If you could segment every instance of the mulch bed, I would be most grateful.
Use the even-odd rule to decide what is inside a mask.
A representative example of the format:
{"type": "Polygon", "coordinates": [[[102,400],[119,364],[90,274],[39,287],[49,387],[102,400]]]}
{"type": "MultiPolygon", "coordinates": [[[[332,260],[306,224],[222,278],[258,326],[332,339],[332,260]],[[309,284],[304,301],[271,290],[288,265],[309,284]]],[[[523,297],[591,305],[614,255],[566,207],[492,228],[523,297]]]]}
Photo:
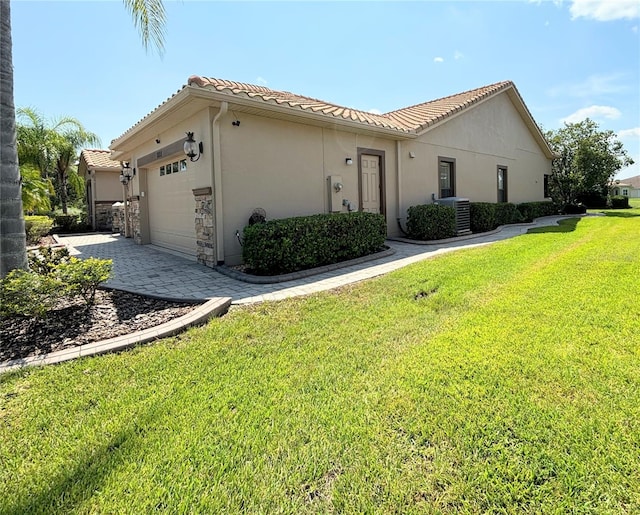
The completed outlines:
{"type": "Polygon", "coordinates": [[[156,326],[186,314],[196,308],[197,304],[175,302],[147,297],[126,292],[97,290],[94,306],[87,307],[83,302],[66,302],[48,313],[47,318],[23,317],[3,317],[0,321],[0,362],[44,354],[139,331],[156,326]]]}

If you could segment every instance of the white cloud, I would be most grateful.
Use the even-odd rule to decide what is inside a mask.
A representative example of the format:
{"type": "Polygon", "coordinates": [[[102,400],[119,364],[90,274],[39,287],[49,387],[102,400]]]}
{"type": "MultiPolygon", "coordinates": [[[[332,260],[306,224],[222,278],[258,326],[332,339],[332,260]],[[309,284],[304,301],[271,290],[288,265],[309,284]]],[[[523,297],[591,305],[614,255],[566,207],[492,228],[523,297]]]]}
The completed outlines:
{"type": "Polygon", "coordinates": [[[465,55],[461,52],[457,50],[454,53],[454,58],[455,60],[459,60],[463,58],[464,56],[465,55]]]}
{"type": "Polygon", "coordinates": [[[256,79],[257,84],[264,86],[267,86],[268,83],[267,80],[260,76],[256,79]]]}
{"type": "Polygon", "coordinates": [[[375,114],[379,115],[383,113],[379,110],[375,108],[373,108],[368,110],[368,113],[375,114]]]}
{"type": "Polygon", "coordinates": [[[587,98],[607,94],[613,94],[625,92],[629,89],[626,82],[628,76],[623,73],[614,73],[606,75],[593,75],[588,77],[584,81],[576,83],[563,83],[548,90],[548,94],[553,97],[568,95],[572,97],[587,98]]]}
{"type": "Polygon", "coordinates": [[[443,58],[438,56],[439,57],[436,57],[432,60],[436,63],[440,63],[444,62],[444,59],[443,58]]]}
{"type": "MultiPolygon", "coordinates": [[[[528,3],[533,3],[539,6],[540,5],[542,5],[543,1],[544,0],[527,0],[530,2],[528,3]]],[[[556,6],[561,6],[563,2],[563,0],[552,0],[552,3],[556,6]]]]}
{"type": "Polygon", "coordinates": [[[621,112],[616,108],[609,106],[604,106],[594,105],[589,107],[583,108],[562,119],[561,122],[566,123],[577,123],[587,118],[594,119],[616,119],[621,116],[621,112]]]}
{"type": "Polygon", "coordinates": [[[637,0],[572,0],[570,11],[573,19],[582,17],[599,21],[608,21],[620,19],[629,19],[640,18],[640,2],[637,0]]]}
{"type": "Polygon", "coordinates": [[[636,128],[626,129],[617,132],[618,137],[623,138],[640,138],[640,127],[634,127],[636,128]]]}

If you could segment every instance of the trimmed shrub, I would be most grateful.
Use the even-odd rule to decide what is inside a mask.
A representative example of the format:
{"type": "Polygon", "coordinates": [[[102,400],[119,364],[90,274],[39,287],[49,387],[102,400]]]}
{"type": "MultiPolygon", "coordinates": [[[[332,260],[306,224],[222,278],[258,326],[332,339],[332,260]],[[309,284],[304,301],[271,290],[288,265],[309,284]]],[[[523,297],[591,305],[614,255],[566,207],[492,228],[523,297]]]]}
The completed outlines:
{"type": "Polygon", "coordinates": [[[5,316],[30,316],[43,317],[61,300],[66,298],[81,297],[87,305],[93,303],[96,290],[101,283],[109,278],[113,261],[93,258],[82,260],[69,256],[67,249],[52,249],[41,246],[37,251],[28,253],[30,270],[12,270],[0,283],[0,315],[5,316]]]}
{"type": "Polygon", "coordinates": [[[444,239],[456,236],[457,232],[456,227],[456,215],[454,207],[434,204],[425,204],[427,205],[410,206],[407,212],[407,232],[410,238],[418,240],[433,240],[444,239]]]}
{"type": "Polygon", "coordinates": [[[0,281],[0,315],[9,316],[13,315],[43,317],[63,295],[63,290],[55,279],[50,275],[41,275],[34,272],[22,270],[13,270],[0,281]]]}
{"type": "Polygon", "coordinates": [[[496,213],[495,208],[496,204],[483,202],[472,202],[470,205],[470,228],[473,233],[479,233],[491,231],[497,226],[496,221],[496,213]]]}
{"type": "Polygon", "coordinates": [[[565,214],[585,214],[587,207],[582,204],[567,204],[563,207],[562,212],[565,214]]]}
{"type": "Polygon", "coordinates": [[[68,232],[72,230],[74,226],[78,224],[80,218],[76,215],[66,214],[68,215],[59,215],[55,216],[55,225],[64,231],[68,232]]]}
{"type": "Polygon", "coordinates": [[[530,202],[518,204],[517,208],[521,215],[523,221],[530,222],[539,217],[556,215],[558,214],[558,209],[554,203],[546,201],[541,201],[539,202],[530,202]]]}
{"type": "Polygon", "coordinates": [[[53,226],[53,222],[48,216],[24,216],[27,244],[32,245],[37,245],[41,238],[49,234],[53,226]]]}
{"type": "Polygon", "coordinates": [[[28,253],[28,260],[29,268],[31,271],[41,275],[51,274],[59,264],[69,262],[69,250],[65,247],[54,248],[42,246],[28,253]]]}
{"type": "Polygon", "coordinates": [[[495,227],[505,225],[522,222],[522,217],[517,209],[516,205],[511,203],[499,203],[495,204],[495,227]]]}
{"type": "Polygon", "coordinates": [[[628,197],[624,196],[614,196],[612,197],[611,198],[611,208],[614,209],[625,209],[630,208],[629,200],[628,197]]]}
{"type": "Polygon", "coordinates": [[[258,275],[274,275],[293,272],[356,258],[379,251],[383,247],[386,236],[386,222],[382,214],[355,212],[354,213],[324,214],[275,220],[254,224],[244,228],[243,261],[250,271],[258,275]]]}
{"type": "Polygon", "coordinates": [[[89,258],[82,260],[72,257],[68,261],[58,264],[54,270],[54,275],[65,288],[69,295],[81,297],[88,306],[94,303],[96,290],[101,283],[109,279],[112,269],[112,261],[108,260],[93,258],[89,258]]]}
{"type": "Polygon", "coordinates": [[[607,207],[607,196],[601,194],[597,192],[589,192],[578,195],[577,200],[579,204],[584,204],[587,208],[592,209],[599,209],[607,207]]]}

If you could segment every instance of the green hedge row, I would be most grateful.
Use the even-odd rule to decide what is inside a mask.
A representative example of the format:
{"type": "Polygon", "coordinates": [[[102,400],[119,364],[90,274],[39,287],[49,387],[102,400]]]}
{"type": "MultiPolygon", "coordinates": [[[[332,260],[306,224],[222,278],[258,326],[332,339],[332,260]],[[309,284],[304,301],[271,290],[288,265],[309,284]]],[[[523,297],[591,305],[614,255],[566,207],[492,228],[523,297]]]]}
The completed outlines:
{"type": "Polygon", "coordinates": [[[456,236],[457,232],[456,227],[456,213],[453,207],[435,204],[410,206],[407,213],[407,233],[410,238],[418,240],[431,240],[444,239],[456,236]]]}
{"type": "Polygon", "coordinates": [[[323,214],[269,221],[248,226],[244,230],[243,257],[244,262],[251,272],[258,275],[274,275],[293,272],[352,259],[373,253],[383,248],[386,235],[386,222],[383,215],[362,212],[335,214],[323,214]]]}
{"type": "Polygon", "coordinates": [[[538,217],[557,215],[558,213],[558,207],[552,202],[528,202],[526,203],[522,203],[517,205],[518,210],[521,214],[524,222],[531,222],[538,217]]]}
{"type": "Polygon", "coordinates": [[[616,209],[625,209],[630,208],[629,199],[628,197],[624,196],[612,196],[611,199],[611,208],[616,209]]]}
{"type": "Polygon", "coordinates": [[[558,209],[552,202],[530,202],[518,204],[506,203],[496,203],[474,202],[470,204],[470,215],[471,229],[472,233],[488,232],[502,225],[525,222],[530,222],[539,217],[558,214],[558,209]]]}

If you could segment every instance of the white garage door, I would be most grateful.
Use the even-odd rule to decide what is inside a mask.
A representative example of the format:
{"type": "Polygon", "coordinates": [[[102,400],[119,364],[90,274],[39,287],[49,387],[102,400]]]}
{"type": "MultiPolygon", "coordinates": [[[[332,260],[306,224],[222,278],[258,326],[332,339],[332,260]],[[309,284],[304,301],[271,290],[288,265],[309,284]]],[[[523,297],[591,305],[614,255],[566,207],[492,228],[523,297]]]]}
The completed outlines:
{"type": "Polygon", "coordinates": [[[150,238],[152,244],[194,256],[196,255],[196,237],[194,223],[195,204],[187,165],[185,160],[172,161],[159,167],[151,168],[148,173],[147,181],[148,185],[148,195],[150,238]]]}

